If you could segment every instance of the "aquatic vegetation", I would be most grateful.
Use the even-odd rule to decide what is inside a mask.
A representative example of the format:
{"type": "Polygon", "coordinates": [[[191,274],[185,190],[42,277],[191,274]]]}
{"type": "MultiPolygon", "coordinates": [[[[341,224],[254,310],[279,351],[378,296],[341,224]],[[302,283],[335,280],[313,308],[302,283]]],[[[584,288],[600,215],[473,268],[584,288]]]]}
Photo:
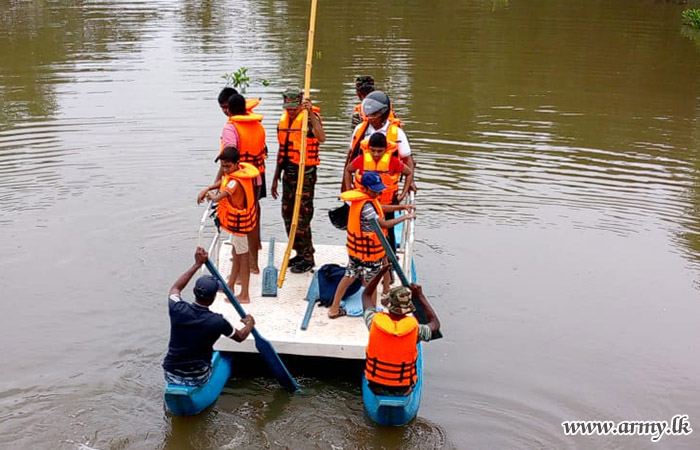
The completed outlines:
{"type": "Polygon", "coordinates": [[[682,17],[683,23],[696,29],[700,29],[700,9],[688,9],[683,11],[681,15],[682,17]]]}
{"type": "MultiPolygon", "coordinates": [[[[250,87],[251,79],[248,75],[248,70],[246,67],[242,67],[237,70],[229,73],[225,73],[222,77],[226,81],[226,85],[234,88],[238,90],[243,93],[245,93],[247,88],[250,87]]],[[[267,87],[271,83],[266,79],[261,79],[260,82],[261,85],[267,87]]]]}
{"type": "Polygon", "coordinates": [[[237,70],[233,72],[227,73],[221,76],[226,80],[227,86],[230,86],[242,92],[245,92],[247,87],[250,85],[250,79],[247,74],[248,68],[242,67],[237,70]]]}

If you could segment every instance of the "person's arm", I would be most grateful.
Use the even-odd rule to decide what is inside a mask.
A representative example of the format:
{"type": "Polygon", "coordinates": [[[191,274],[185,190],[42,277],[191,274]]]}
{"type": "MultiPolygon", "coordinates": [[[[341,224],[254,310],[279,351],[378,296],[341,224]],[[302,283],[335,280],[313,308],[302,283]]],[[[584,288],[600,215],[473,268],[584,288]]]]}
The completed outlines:
{"type": "Polygon", "coordinates": [[[319,143],[325,142],[326,137],[322,122],[319,116],[314,113],[312,109],[312,105],[310,99],[306,98],[302,102],[302,106],[307,109],[308,113],[308,117],[311,125],[314,136],[318,139],[319,143]]]}
{"type": "Polygon", "coordinates": [[[248,315],[240,320],[244,323],[244,327],[240,329],[235,329],[234,333],[229,337],[237,342],[243,342],[253,330],[255,323],[255,319],[250,315],[248,315]]]}
{"type": "Polygon", "coordinates": [[[372,300],[373,293],[375,292],[379,283],[383,278],[384,275],[391,266],[387,264],[381,268],[379,272],[370,281],[365,288],[362,295],[362,302],[363,310],[368,310],[366,309],[377,306],[372,300]]]}
{"type": "Polygon", "coordinates": [[[278,190],[278,183],[280,179],[282,170],[282,166],[283,164],[280,157],[278,157],[277,160],[275,169],[270,190],[273,199],[277,199],[279,197],[278,190]]]}
{"type": "Polygon", "coordinates": [[[357,169],[356,167],[357,158],[352,161],[347,165],[343,175],[343,182],[340,188],[345,188],[340,192],[344,192],[346,190],[352,189],[353,184],[352,181],[352,177],[354,173],[357,169]]]}
{"type": "Polygon", "coordinates": [[[408,194],[410,190],[410,188],[413,183],[413,169],[406,164],[404,162],[402,167],[401,172],[405,177],[403,188],[401,193],[398,197],[398,202],[401,203],[408,194]]]}
{"type": "MultiPolygon", "coordinates": [[[[378,217],[377,220],[380,226],[386,229],[391,228],[400,223],[407,220],[412,219],[416,217],[416,213],[414,212],[409,213],[393,219],[387,220],[381,217],[378,217]]],[[[387,206],[399,206],[404,207],[409,205],[384,205],[387,206]]]]}
{"type": "Polygon", "coordinates": [[[194,253],[195,263],[177,279],[170,289],[169,293],[169,297],[173,295],[179,296],[182,291],[186,286],[192,277],[207,260],[209,254],[202,247],[198,247],[194,253]]]}
{"type": "Polygon", "coordinates": [[[416,284],[412,282],[411,287],[412,298],[417,301],[421,303],[425,312],[428,323],[426,324],[430,329],[433,334],[440,329],[440,322],[435,312],[432,307],[428,302],[423,293],[421,285],[416,284]]]}
{"type": "Polygon", "coordinates": [[[409,185],[409,190],[417,193],[417,187],[415,181],[416,164],[412,154],[410,144],[406,135],[404,131],[399,127],[397,136],[398,142],[398,153],[400,157],[402,162],[408,166],[413,171],[413,175],[414,179],[409,185]]]}
{"type": "Polygon", "coordinates": [[[199,192],[197,198],[197,204],[199,204],[206,198],[209,191],[219,188],[220,184],[220,181],[219,183],[215,183],[199,192]]]}
{"type": "Polygon", "coordinates": [[[410,163],[409,167],[410,167],[413,173],[411,182],[409,186],[409,190],[415,192],[418,190],[417,186],[415,182],[415,171],[417,166],[414,159],[412,155],[408,155],[407,159],[410,163]]]}
{"type": "Polygon", "coordinates": [[[207,198],[214,203],[218,202],[224,198],[234,195],[235,191],[242,188],[241,184],[232,179],[233,184],[232,186],[230,180],[228,184],[224,189],[219,191],[215,193],[211,192],[212,191],[207,192],[207,198]]]}
{"type": "Polygon", "coordinates": [[[388,205],[382,205],[382,210],[385,212],[408,211],[413,211],[416,209],[415,205],[410,204],[394,205],[386,204],[388,205]]]}

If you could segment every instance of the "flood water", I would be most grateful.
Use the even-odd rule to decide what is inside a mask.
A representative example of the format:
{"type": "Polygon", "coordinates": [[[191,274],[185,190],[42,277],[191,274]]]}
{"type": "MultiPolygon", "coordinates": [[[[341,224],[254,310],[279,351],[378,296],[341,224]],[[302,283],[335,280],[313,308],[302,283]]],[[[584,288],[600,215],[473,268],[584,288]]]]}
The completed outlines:
{"type": "MultiPolygon", "coordinates": [[[[4,297],[0,305],[0,449],[416,448],[503,449],[700,448],[700,161],[700,36],[681,27],[680,12],[693,4],[644,0],[593,1],[535,0],[319,2],[311,94],[322,110],[326,132],[312,229],[317,243],[341,243],[345,237],[327,222],[326,211],[336,205],[340,175],[349,138],[355,76],[371,73],[392,99],[418,161],[419,211],[416,252],[419,279],[441,318],[445,338],[426,345],[423,399],[417,420],[399,429],[376,428],[364,415],[358,383],[319,375],[300,378],[305,392],[290,397],[269,378],[250,378],[231,383],[217,405],[196,418],[175,418],[164,412],[161,362],[169,339],[166,294],[173,281],[191,264],[201,212],[193,199],[215,174],[214,158],[225,119],[215,102],[225,74],[245,66],[252,81],[246,95],[260,97],[272,155],[283,89],[303,84],[309,4],[290,1],[71,1],[59,2],[0,1],[0,281],[4,297]],[[562,420],[670,420],[675,414],[688,414],[694,434],[664,437],[655,445],[648,436],[564,436],[562,420]]],[[[285,241],[278,201],[263,200],[263,235],[285,241]]]]}

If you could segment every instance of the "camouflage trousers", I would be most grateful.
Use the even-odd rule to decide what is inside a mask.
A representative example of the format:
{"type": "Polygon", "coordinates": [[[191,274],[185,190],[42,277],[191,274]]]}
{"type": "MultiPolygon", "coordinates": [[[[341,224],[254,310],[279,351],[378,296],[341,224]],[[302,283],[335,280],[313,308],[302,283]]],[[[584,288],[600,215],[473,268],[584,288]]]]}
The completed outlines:
{"type": "MultiPolygon", "coordinates": [[[[314,198],[315,186],[317,179],[317,168],[314,166],[305,168],[303,188],[302,189],[301,201],[293,249],[305,260],[314,260],[313,255],[315,251],[312,240],[311,222],[314,211],[314,207],[313,202],[314,198]]],[[[282,203],[281,210],[287,235],[289,235],[292,220],[298,177],[298,171],[296,167],[284,169],[282,177],[282,203]]]]}

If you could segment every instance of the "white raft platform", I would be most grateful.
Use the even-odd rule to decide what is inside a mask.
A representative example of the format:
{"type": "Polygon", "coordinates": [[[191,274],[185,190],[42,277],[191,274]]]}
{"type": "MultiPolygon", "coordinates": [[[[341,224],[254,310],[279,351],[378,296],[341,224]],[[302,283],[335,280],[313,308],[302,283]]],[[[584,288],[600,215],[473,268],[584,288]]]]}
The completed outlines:
{"type": "MultiPolygon", "coordinates": [[[[256,328],[262,336],[270,342],[278,353],[293,355],[363,360],[368,339],[368,331],[361,316],[355,317],[346,316],[335,319],[327,318],[328,308],[316,304],[306,330],[301,330],[301,326],[308,304],[306,297],[309,286],[313,278],[313,273],[295,274],[288,270],[283,287],[278,289],[276,297],[261,297],[262,273],[268,262],[268,243],[264,242],[259,253],[260,274],[251,274],[249,291],[251,299],[250,304],[242,304],[243,309],[255,318],[256,328]]],[[[315,271],[325,264],[333,263],[343,266],[347,264],[348,257],[345,245],[315,245],[315,271]]],[[[228,338],[220,338],[214,346],[215,351],[257,353],[253,337],[249,336],[244,342],[238,343],[228,338]]],[[[224,294],[220,292],[210,309],[221,314],[238,329],[242,326],[239,316],[224,294]]],[[[220,249],[217,267],[224,278],[228,279],[232,264],[231,259],[231,246],[229,242],[223,242],[220,249]]],[[[280,269],[287,243],[276,243],[274,251],[275,268],[280,269]]],[[[236,286],[235,292],[240,292],[240,287],[236,286]]]]}

